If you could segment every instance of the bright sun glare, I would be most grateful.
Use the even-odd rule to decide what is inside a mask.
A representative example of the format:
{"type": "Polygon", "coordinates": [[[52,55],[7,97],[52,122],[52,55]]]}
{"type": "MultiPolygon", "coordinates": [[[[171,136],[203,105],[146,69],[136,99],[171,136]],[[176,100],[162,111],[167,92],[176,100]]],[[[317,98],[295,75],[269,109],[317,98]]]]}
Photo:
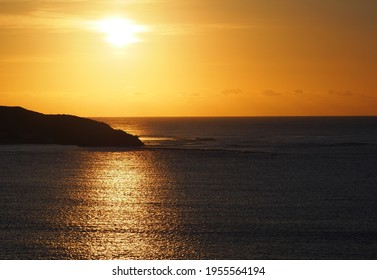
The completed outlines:
{"type": "Polygon", "coordinates": [[[122,47],[134,43],[141,41],[136,35],[136,34],[141,32],[145,32],[146,30],[144,26],[138,25],[129,20],[122,18],[111,18],[109,19],[102,20],[98,22],[98,27],[99,31],[106,34],[106,41],[117,47],[122,47]]]}

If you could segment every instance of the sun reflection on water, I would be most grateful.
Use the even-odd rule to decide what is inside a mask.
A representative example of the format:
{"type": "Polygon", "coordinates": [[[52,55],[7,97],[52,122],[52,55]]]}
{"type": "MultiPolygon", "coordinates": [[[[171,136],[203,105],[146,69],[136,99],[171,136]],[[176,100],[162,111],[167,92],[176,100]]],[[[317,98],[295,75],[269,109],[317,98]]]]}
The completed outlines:
{"type": "Polygon", "coordinates": [[[195,254],[195,250],[180,233],[182,222],[177,208],[174,188],[175,178],[163,164],[159,164],[154,154],[147,151],[139,152],[100,152],[83,154],[83,165],[74,179],[76,183],[79,182],[79,187],[70,189],[68,195],[73,204],[67,210],[64,216],[64,223],[68,225],[70,239],[65,238],[66,242],[67,252],[73,259],[156,259],[167,258],[176,259],[181,255],[195,254]]]}

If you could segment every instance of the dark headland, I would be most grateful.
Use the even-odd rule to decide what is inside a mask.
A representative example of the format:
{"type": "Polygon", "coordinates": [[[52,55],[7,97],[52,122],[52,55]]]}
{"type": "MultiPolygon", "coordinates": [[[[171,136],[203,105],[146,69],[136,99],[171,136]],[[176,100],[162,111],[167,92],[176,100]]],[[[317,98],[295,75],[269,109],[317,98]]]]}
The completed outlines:
{"type": "Polygon", "coordinates": [[[28,110],[21,107],[14,107],[0,106],[0,144],[55,144],[66,145],[89,146],[133,147],[143,146],[144,144],[140,141],[138,137],[127,133],[121,130],[116,130],[112,128],[107,124],[93,120],[70,115],[48,115],[28,110]]]}

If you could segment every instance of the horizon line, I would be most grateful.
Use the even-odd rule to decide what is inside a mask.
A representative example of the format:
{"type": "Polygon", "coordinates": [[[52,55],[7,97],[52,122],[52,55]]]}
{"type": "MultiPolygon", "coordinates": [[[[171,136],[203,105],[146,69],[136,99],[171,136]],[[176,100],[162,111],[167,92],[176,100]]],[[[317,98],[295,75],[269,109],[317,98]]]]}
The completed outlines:
{"type": "Polygon", "coordinates": [[[304,117],[317,118],[325,117],[329,118],[333,117],[335,118],[360,117],[377,117],[377,115],[275,115],[249,115],[245,116],[241,115],[239,116],[235,115],[231,116],[222,115],[216,116],[203,116],[200,115],[196,116],[85,116],[88,118],[297,118],[306,118],[304,117]]]}

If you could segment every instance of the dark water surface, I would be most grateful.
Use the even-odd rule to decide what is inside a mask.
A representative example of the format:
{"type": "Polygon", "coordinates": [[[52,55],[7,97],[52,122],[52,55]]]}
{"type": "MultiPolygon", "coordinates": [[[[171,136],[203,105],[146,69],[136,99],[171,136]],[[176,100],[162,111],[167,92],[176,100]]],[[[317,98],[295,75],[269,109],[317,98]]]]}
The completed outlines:
{"type": "Polygon", "coordinates": [[[377,118],[132,118],[100,119],[139,136],[148,144],[145,148],[135,150],[104,148],[81,148],[70,146],[0,146],[0,259],[377,259],[377,118]]]}

